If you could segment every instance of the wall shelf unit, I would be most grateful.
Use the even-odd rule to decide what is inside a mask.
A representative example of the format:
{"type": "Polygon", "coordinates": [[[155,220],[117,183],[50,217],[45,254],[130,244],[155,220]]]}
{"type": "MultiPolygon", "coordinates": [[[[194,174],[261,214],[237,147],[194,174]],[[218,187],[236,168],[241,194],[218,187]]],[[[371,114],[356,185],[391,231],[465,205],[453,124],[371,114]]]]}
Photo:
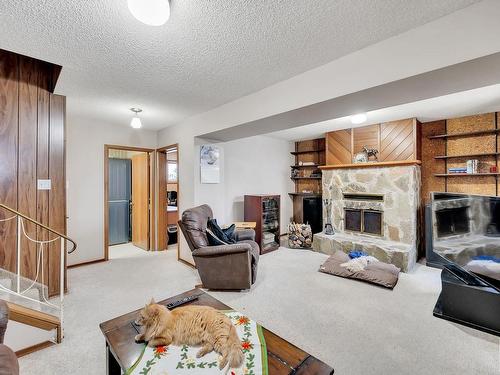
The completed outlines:
{"type": "Polygon", "coordinates": [[[289,166],[292,168],[305,168],[318,167],[321,165],[319,164],[312,164],[308,165],[293,165],[289,166]]]}
{"type": "Polygon", "coordinates": [[[288,193],[289,195],[293,197],[298,196],[315,197],[319,197],[323,196],[321,194],[313,193],[306,193],[302,192],[304,193],[288,193]]]}
{"type": "MultiPolygon", "coordinates": [[[[309,153],[321,153],[325,151],[325,150],[324,146],[323,148],[311,150],[307,150],[295,151],[291,152],[292,155],[311,154],[309,153]]],[[[300,142],[295,142],[298,143],[300,142]]]]}
{"type": "Polygon", "coordinates": [[[500,130],[497,112],[483,114],[432,122],[425,126],[426,130],[424,146],[428,163],[426,169],[427,180],[424,180],[425,191],[439,191],[488,195],[498,195],[500,182],[499,160],[500,150],[499,138],[500,130]],[[465,168],[468,160],[478,160],[478,168],[477,173],[450,173],[455,168],[465,168]]]}
{"type": "Polygon", "coordinates": [[[473,177],[492,176],[496,176],[500,175],[500,173],[445,173],[441,174],[434,174],[435,177],[473,177]]]}
{"type": "Polygon", "coordinates": [[[429,139],[438,139],[449,138],[464,137],[468,137],[484,135],[496,134],[500,132],[500,129],[487,129],[485,130],[466,132],[450,133],[431,136],[430,135],[429,139]]]}
{"type": "Polygon", "coordinates": [[[295,185],[295,191],[288,194],[293,201],[293,221],[297,223],[310,223],[314,234],[322,230],[322,174],[320,167],[325,165],[326,157],[326,146],[325,137],[317,139],[295,142],[295,150],[290,153],[295,157],[295,164],[291,166],[291,178],[295,185]]]}
{"type": "Polygon", "coordinates": [[[492,153],[482,153],[472,154],[452,155],[445,155],[435,156],[434,159],[444,159],[463,158],[483,157],[495,156],[500,155],[500,152],[494,152],[492,153]]]}

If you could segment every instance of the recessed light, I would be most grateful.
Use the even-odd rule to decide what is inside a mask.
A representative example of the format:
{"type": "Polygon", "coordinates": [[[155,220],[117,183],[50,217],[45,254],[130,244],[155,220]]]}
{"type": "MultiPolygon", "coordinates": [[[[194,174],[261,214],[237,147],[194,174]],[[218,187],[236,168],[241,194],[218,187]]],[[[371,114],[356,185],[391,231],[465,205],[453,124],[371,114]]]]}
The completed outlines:
{"type": "Polygon", "coordinates": [[[138,113],[142,112],[142,109],[138,108],[130,108],[131,111],[134,112],[134,116],[132,119],[130,124],[132,128],[137,129],[141,128],[142,127],[142,123],[138,115],[138,113]]]}
{"type": "Polygon", "coordinates": [[[353,115],[350,118],[352,124],[361,124],[367,121],[367,117],[366,113],[361,113],[353,115]]]}
{"type": "Polygon", "coordinates": [[[160,26],[166,23],[170,16],[170,9],[169,0],[128,0],[128,7],[133,16],[140,21],[145,24],[152,26],[160,26]]]}

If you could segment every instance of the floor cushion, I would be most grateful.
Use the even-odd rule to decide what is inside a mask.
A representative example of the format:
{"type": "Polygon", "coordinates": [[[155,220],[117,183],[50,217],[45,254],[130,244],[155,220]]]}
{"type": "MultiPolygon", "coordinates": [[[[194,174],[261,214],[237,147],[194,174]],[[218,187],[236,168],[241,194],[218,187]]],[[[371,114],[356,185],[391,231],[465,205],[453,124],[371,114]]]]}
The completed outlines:
{"type": "Polygon", "coordinates": [[[332,255],[320,266],[319,271],[325,273],[346,278],[357,279],[392,289],[396,284],[398,280],[400,269],[394,265],[381,262],[376,262],[369,264],[363,271],[351,272],[346,268],[341,266],[340,264],[348,262],[350,258],[345,252],[337,251],[332,255]]]}

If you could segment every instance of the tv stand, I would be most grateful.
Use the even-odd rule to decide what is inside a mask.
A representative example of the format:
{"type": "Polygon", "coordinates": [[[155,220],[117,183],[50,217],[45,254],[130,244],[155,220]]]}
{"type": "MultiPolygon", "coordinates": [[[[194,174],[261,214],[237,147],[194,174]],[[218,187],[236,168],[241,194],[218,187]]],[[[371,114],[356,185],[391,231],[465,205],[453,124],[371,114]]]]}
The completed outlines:
{"type": "Polygon", "coordinates": [[[442,290],[434,309],[433,314],[434,316],[477,329],[500,337],[500,291],[476,278],[470,274],[453,265],[444,265],[441,275],[442,285],[442,290]]]}

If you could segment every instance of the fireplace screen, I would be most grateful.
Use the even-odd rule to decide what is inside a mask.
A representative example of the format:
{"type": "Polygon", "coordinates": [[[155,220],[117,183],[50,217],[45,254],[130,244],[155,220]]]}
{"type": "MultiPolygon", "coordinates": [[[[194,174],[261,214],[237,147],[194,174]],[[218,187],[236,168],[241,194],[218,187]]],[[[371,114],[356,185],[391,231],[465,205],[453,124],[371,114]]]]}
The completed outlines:
{"type": "Polygon", "coordinates": [[[373,210],[353,209],[345,209],[345,230],[350,231],[372,234],[382,236],[382,212],[373,210]]]}

